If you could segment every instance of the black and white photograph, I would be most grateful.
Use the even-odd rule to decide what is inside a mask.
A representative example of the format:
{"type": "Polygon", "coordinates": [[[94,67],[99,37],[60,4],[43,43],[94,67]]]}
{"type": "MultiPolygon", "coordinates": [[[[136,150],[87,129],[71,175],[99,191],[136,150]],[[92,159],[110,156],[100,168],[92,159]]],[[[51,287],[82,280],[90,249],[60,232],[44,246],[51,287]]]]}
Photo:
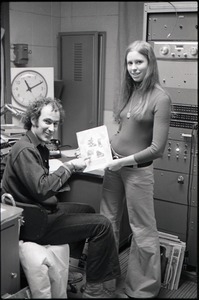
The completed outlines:
{"type": "Polygon", "coordinates": [[[198,299],[198,92],[198,1],[13,1],[1,1],[1,110],[0,176],[1,242],[1,299],[107,299],[111,298],[154,299],[198,299]]]}

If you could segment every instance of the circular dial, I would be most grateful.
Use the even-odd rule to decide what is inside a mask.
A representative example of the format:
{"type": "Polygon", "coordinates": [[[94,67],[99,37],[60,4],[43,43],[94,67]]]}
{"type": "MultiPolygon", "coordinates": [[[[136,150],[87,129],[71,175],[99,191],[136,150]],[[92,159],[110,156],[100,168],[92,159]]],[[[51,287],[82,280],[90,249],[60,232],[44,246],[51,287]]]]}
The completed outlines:
{"type": "Polygon", "coordinates": [[[48,86],[46,81],[42,74],[36,71],[32,70],[26,70],[21,72],[15,76],[12,82],[12,95],[16,102],[25,107],[32,103],[35,100],[41,97],[46,97],[47,95],[48,90],[48,86]]]}
{"type": "Polygon", "coordinates": [[[195,56],[196,54],[197,56],[198,51],[196,47],[191,47],[190,51],[191,55],[195,56]]]}
{"type": "Polygon", "coordinates": [[[168,54],[169,50],[168,46],[163,46],[160,50],[161,54],[164,55],[168,54]]]}

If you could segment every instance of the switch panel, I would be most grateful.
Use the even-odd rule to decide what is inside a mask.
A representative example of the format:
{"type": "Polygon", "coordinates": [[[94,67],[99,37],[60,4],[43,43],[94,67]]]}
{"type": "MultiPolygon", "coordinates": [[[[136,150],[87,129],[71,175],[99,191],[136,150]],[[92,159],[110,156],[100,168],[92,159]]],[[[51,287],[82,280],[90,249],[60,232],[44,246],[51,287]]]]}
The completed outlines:
{"type": "Polygon", "coordinates": [[[157,59],[161,58],[162,59],[187,59],[197,59],[198,57],[198,43],[196,42],[161,42],[157,41],[159,42],[154,42],[154,51],[157,58],[157,59]]]}

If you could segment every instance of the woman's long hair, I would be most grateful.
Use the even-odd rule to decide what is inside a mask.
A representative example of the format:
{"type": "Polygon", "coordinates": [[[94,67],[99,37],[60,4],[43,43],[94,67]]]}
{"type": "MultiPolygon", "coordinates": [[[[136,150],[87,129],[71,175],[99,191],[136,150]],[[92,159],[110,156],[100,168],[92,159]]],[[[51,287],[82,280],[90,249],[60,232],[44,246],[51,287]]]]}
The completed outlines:
{"type": "Polygon", "coordinates": [[[162,89],[159,80],[159,76],[156,58],[152,47],[150,44],[144,41],[140,41],[138,40],[129,45],[127,49],[126,49],[124,65],[123,72],[123,77],[122,81],[121,92],[118,109],[116,113],[116,119],[119,120],[121,112],[127,104],[132,95],[134,91],[138,92],[140,96],[140,100],[138,103],[134,103],[132,110],[134,116],[138,118],[142,118],[147,108],[150,96],[150,94],[153,90],[155,86],[156,86],[162,89]],[[148,68],[144,78],[142,82],[138,83],[133,80],[129,74],[127,67],[127,57],[128,53],[133,51],[137,51],[147,59],[148,63],[148,68]]]}

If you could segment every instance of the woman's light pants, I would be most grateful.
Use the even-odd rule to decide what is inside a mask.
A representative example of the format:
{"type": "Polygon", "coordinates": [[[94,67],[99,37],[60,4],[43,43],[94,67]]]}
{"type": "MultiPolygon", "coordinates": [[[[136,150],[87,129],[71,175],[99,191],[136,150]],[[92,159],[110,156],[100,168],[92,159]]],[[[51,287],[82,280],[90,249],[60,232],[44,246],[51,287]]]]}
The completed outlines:
{"type": "Polygon", "coordinates": [[[130,225],[133,234],[132,238],[125,285],[125,291],[128,296],[138,298],[149,298],[157,296],[161,286],[160,248],[155,216],[154,209],[153,189],[154,185],[153,165],[149,165],[151,166],[140,168],[124,167],[119,170],[114,172],[109,170],[105,171],[103,186],[103,190],[100,213],[106,216],[112,223],[117,245],[119,249],[119,241],[120,223],[122,218],[124,205],[126,201],[130,225]]]}

